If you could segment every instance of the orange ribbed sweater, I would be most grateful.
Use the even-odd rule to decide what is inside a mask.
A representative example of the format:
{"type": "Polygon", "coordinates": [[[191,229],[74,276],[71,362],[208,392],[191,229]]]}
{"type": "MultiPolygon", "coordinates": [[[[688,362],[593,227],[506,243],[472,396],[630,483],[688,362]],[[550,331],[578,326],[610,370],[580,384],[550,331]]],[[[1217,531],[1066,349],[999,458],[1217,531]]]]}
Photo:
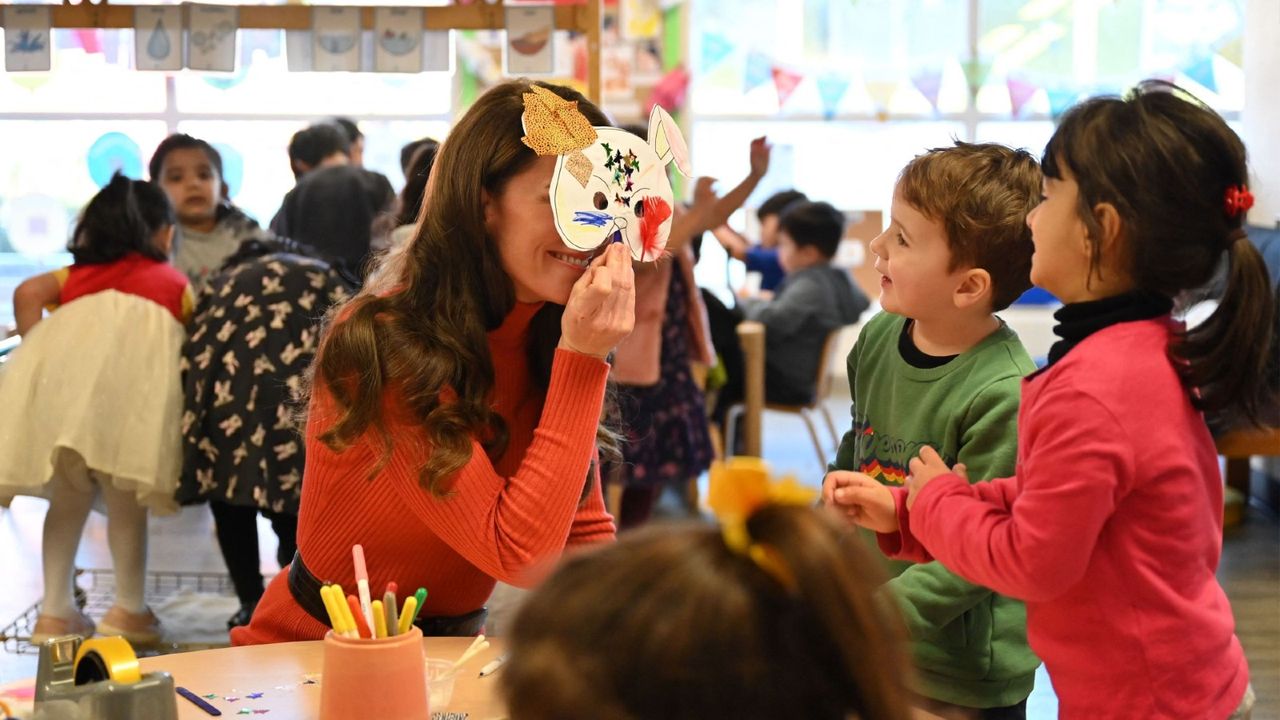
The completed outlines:
{"type": "MultiPolygon", "coordinates": [[[[545,399],[531,384],[526,361],[527,326],[540,304],[517,304],[501,327],[487,335],[496,373],[491,402],[508,426],[509,447],[494,464],[476,441],[470,462],[455,476],[452,495],[439,500],[418,485],[418,471],[428,455],[419,427],[399,419],[406,415],[394,396],[383,404],[393,443],[392,458],[374,479],[365,478],[381,453],[381,442],[373,431],[342,453],[335,453],[317,439],[336,419],[332,397],[319,386],[313,396],[306,432],[306,463],[297,538],[299,551],[310,570],[320,579],[341,583],[346,592],[355,593],[351,545],[363,544],[373,597],[379,597],[387,582],[395,580],[403,596],[420,586],[429,589],[423,615],[461,615],[483,606],[497,581],[526,586],[569,545],[612,540],[616,529],[604,507],[598,474],[585,503],[579,507],[583,483],[595,451],[595,437],[609,366],[598,359],[557,349],[545,399]]],[[[231,631],[234,645],[321,639],[328,628],[310,617],[292,600],[283,571],[269,585],[249,625],[231,631]]]]}

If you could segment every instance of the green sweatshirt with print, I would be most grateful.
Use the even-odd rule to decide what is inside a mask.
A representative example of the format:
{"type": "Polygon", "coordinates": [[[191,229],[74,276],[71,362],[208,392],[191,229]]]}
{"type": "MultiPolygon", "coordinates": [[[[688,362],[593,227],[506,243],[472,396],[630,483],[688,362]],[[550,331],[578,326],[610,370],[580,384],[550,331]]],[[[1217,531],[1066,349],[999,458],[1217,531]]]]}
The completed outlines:
{"type": "MultiPolygon", "coordinates": [[[[883,312],[867,322],[848,358],[853,422],[830,469],[860,471],[891,487],[903,485],[909,462],[925,444],[934,447],[949,466],[963,462],[973,483],[1015,474],[1018,411],[1021,379],[1036,368],[1014,331],[1004,324],[981,342],[940,367],[924,369],[908,364],[898,348],[907,318],[883,312]]],[[[1030,695],[1039,661],[1027,644],[1025,606],[960,578],[937,562],[918,564],[884,559],[891,579],[886,586],[896,599],[913,642],[913,654],[920,682],[917,692],[929,698],[972,708],[1002,707],[1018,703],[1030,695]]],[[[880,554],[873,533],[864,532],[870,545],[880,554]]]]}

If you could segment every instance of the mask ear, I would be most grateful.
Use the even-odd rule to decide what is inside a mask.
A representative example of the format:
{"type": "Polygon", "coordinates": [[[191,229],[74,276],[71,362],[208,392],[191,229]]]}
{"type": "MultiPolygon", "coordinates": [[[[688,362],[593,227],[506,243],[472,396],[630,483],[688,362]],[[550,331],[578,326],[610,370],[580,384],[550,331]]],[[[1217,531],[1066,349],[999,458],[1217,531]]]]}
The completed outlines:
{"type": "Polygon", "coordinates": [[[658,105],[654,105],[650,115],[648,133],[649,143],[656,154],[664,164],[674,161],[679,171],[687,177],[693,177],[686,143],[677,125],[668,113],[658,105]]]}

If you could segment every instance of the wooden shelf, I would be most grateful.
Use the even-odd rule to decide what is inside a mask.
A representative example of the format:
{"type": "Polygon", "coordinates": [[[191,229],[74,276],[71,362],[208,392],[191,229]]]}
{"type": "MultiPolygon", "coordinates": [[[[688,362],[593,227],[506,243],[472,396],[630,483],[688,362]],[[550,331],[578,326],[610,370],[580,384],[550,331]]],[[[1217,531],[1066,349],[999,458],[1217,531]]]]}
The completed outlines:
{"type": "MultiPolygon", "coordinates": [[[[501,1],[491,4],[480,0],[470,5],[430,6],[424,8],[424,30],[500,30],[505,28],[505,6],[501,1]]],[[[588,97],[599,104],[600,90],[599,43],[600,31],[600,0],[588,0],[583,4],[554,6],[556,29],[585,33],[588,39],[588,97]]],[[[51,23],[54,28],[81,29],[93,28],[112,29],[133,29],[135,8],[147,6],[84,3],[73,5],[65,2],[61,5],[51,6],[51,23]]],[[[238,28],[245,29],[309,30],[312,26],[312,10],[317,6],[297,4],[283,5],[238,5],[238,28]]],[[[375,6],[358,6],[362,8],[361,23],[363,29],[373,29],[375,6]]],[[[1,9],[14,3],[0,3],[1,9]]],[[[4,20],[0,12],[0,26],[4,20]]]]}

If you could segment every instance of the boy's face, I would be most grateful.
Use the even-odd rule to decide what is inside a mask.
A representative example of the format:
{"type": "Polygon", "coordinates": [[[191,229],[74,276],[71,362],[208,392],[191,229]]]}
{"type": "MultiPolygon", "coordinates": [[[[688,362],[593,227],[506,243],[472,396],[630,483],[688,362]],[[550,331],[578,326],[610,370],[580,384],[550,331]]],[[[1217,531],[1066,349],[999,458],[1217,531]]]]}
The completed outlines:
{"type": "Polygon", "coordinates": [[[789,275],[799,270],[812,266],[823,260],[821,254],[814,245],[798,246],[786,230],[778,229],[776,237],[779,263],[785,274],[789,275]]]}
{"type": "Polygon", "coordinates": [[[1033,284],[1049,292],[1065,303],[1076,302],[1093,299],[1088,282],[1090,271],[1090,250],[1087,227],[1079,216],[1079,195],[1077,182],[1065,172],[1063,179],[1045,178],[1043,182],[1042,201],[1028,215],[1026,221],[1031,230],[1034,247],[1030,276],[1033,284]]]}
{"type": "Polygon", "coordinates": [[[779,224],[780,214],[773,213],[760,218],[761,227],[760,234],[760,246],[763,248],[773,248],[779,246],[779,224]]]}
{"type": "Polygon", "coordinates": [[[875,268],[881,275],[880,303],[883,310],[918,320],[938,318],[954,308],[953,295],[964,269],[948,270],[952,255],[943,224],[926,216],[903,199],[899,190],[895,188],[888,227],[870,243],[870,249],[875,256],[875,268]]]}
{"type": "Polygon", "coordinates": [[[161,169],[160,184],[172,203],[179,220],[184,225],[204,225],[214,220],[221,195],[221,179],[206,153],[198,148],[181,148],[169,152],[165,157],[161,169]]]}

